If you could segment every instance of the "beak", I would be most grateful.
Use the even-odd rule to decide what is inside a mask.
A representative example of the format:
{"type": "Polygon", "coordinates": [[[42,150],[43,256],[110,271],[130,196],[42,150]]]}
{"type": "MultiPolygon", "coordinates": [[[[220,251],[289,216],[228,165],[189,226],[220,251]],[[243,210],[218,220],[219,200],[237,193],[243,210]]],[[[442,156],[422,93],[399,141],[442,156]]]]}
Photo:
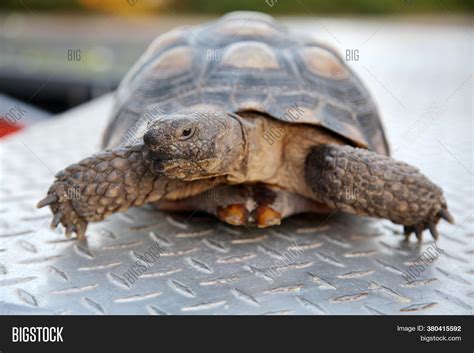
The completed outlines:
{"type": "Polygon", "coordinates": [[[148,148],[146,148],[143,153],[143,156],[145,160],[149,161],[153,170],[154,171],[160,173],[165,171],[164,162],[163,164],[164,160],[163,159],[159,157],[159,155],[148,148]]]}

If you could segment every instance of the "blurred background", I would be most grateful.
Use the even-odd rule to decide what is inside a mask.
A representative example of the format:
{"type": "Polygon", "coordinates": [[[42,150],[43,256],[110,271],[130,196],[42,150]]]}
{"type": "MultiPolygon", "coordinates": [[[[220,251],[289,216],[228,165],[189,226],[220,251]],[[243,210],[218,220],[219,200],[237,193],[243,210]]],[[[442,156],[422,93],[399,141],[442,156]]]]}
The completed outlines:
{"type": "Polygon", "coordinates": [[[326,37],[328,42],[344,51],[350,49],[340,38],[347,21],[353,21],[349,31],[360,34],[362,42],[376,35],[383,24],[397,22],[426,23],[432,26],[449,23],[468,27],[472,21],[473,3],[469,0],[364,0],[360,1],[346,0],[298,0],[294,1],[280,0],[223,0],[217,1],[175,0],[1,0],[0,5],[0,114],[0,136],[12,133],[27,125],[85,102],[112,90],[154,37],[178,25],[194,25],[232,10],[256,10],[272,14],[293,27],[305,31],[304,24],[312,25],[316,36],[326,37]],[[14,109],[14,103],[18,100],[30,109],[14,109]]]}

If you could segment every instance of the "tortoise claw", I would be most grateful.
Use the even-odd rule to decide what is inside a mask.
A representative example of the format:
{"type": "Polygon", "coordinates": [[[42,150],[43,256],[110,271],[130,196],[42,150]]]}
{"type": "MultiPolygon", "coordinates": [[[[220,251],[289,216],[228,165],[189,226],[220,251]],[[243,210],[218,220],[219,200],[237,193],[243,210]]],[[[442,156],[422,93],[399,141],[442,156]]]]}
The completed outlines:
{"type": "Polygon", "coordinates": [[[414,228],[410,226],[404,226],[404,230],[405,240],[408,241],[411,234],[414,230],[414,228]]]}
{"type": "Polygon", "coordinates": [[[81,239],[85,239],[85,234],[87,227],[87,223],[84,222],[83,224],[82,222],[75,226],[75,231],[77,235],[77,238],[81,240],[81,239]]]}
{"type": "Polygon", "coordinates": [[[52,229],[55,229],[61,221],[62,217],[63,217],[63,213],[60,211],[56,213],[55,214],[52,221],[51,226],[52,229]]]}
{"type": "Polygon", "coordinates": [[[51,227],[53,230],[60,224],[64,225],[66,237],[70,238],[74,232],[76,233],[78,238],[81,239],[85,238],[85,234],[87,227],[87,220],[77,213],[72,202],[74,200],[70,200],[65,197],[63,198],[60,196],[65,194],[66,185],[60,181],[56,181],[50,188],[49,193],[45,198],[38,202],[37,207],[40,208],[49,205],[53,213],[53,217],[51,223],[51,227]]]}
{"type": "Polygon", "coordinates": [[[71,236],[75,230],[75,226],[73,225],[68,225],[66,228],[65,234],[68,239],[72,238],[71,237],[71,236]]]}
{"type": "Polygon", "coordinates": [[[431,222],[429,223],[428,224],[428,228],[432,236],[435,240],[438,240],[439,238],[439,233],[437,229],[435,224],[431,222]]]}
{"type": "Polygon", "coordinates": [[[448,222],[452,224],[456,223],[455,222],[454,218],[446,208],[442,208],[438,213],[440,217],[444,219],[448,222]]]}
{"type": "Polygon", "coordinates": [[[434,240],[437,241],[439,238],[439,233],[436,227],[436,224],[432,222],[428,222],[428,223],[423,225],[409,226],[404,226],[404,231],[405,239],[408,241],[412,233],[415,233],[418,242],[422,242],[423,238],[423,232],[426,228],[427,229],[429,230],[434,240]]]}
{"type": "Polygon", "coordinates": [[[437,229],[437,224],[441,218],[450,223],[455,223],[454,218],[448,210],[445,202],[431,212],[423,219],[419,223],[415,224],[408,225],[404,225],[404,232],[406,240],[408,240],[412,232],[414,232],[417,238],[418,242],[422,242],[423,231],[429,230],[434,240],[437,241],[440,235],[437,229]]]}
{"type": "Polygon", "coordinates": [[[418,242],[421,243],[423,238],[423,228],[420,226],[415,226],[414,229],[415,234],[418,242]]]}
{"type": "Polygon", "coordinates": [[[50,205],[56,203],[59,199],[57,195],[53,194],[50,194],[48,195],[37,203],[36,207],[39,208],[46,207],[44,206],[50,205]]]}

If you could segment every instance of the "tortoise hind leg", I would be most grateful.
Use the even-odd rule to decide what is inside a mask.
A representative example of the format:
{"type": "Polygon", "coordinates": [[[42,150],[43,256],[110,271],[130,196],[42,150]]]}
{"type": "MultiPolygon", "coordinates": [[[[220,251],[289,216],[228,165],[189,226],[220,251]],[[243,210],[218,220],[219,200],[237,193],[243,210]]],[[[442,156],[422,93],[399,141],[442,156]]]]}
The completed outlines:
{"type": "Polygon", "coordinates": [[[312,149],[305,162],[305,177],[315,199],[348,213],[389,219],[395,223],[403,225],[407,239],[413,231],[421,242],[423,230],[429,229],[434,238],[438,238],[436,226],[441,217],[452,223],[454,221],[447,209],[447,205],[441,189],[429,180],[416,168],[388,157],[363,149],[337,145],[322,145],[312,149]]]}

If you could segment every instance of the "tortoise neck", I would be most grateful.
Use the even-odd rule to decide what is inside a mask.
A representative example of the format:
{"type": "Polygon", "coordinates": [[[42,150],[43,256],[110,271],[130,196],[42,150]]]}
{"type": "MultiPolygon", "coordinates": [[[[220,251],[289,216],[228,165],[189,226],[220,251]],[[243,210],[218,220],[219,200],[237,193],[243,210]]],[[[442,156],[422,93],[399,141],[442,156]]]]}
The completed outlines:
{"type": "Polygon", "coordinates": [[[250,139],[249,137],[252,127],[242,116],[236,113],[228,113],[229,116],[237,121],[240,128],[240,139],[234,143],[234,148],[241,147],[241,152],[239,158],[237,158],[231,167],[229,172],[232,173],[238,170],[241,172],[247,168],[249,151],[249,143],[250,139]]]}
{"type": "MultiPolygon", "coordinates": [[[[281,163],[281,155],[284,138],[285,130],[281,127],[282,123],[270,118],[268,115],[255,112],[243,112],[238,115],[233,114],[234,118],[239,121],[242,133],[242,136],[240,145],[242,149],[240,156],[232,165],[227,174],[228,181],[232,183],[251,183],[270,178],[275,174],[281,163]],[[276,133],[280,134],[275,141],[271,141],[267,138],[276,133]]],[[[236,142],[234,145],[239,146],[236,142]]]]}

